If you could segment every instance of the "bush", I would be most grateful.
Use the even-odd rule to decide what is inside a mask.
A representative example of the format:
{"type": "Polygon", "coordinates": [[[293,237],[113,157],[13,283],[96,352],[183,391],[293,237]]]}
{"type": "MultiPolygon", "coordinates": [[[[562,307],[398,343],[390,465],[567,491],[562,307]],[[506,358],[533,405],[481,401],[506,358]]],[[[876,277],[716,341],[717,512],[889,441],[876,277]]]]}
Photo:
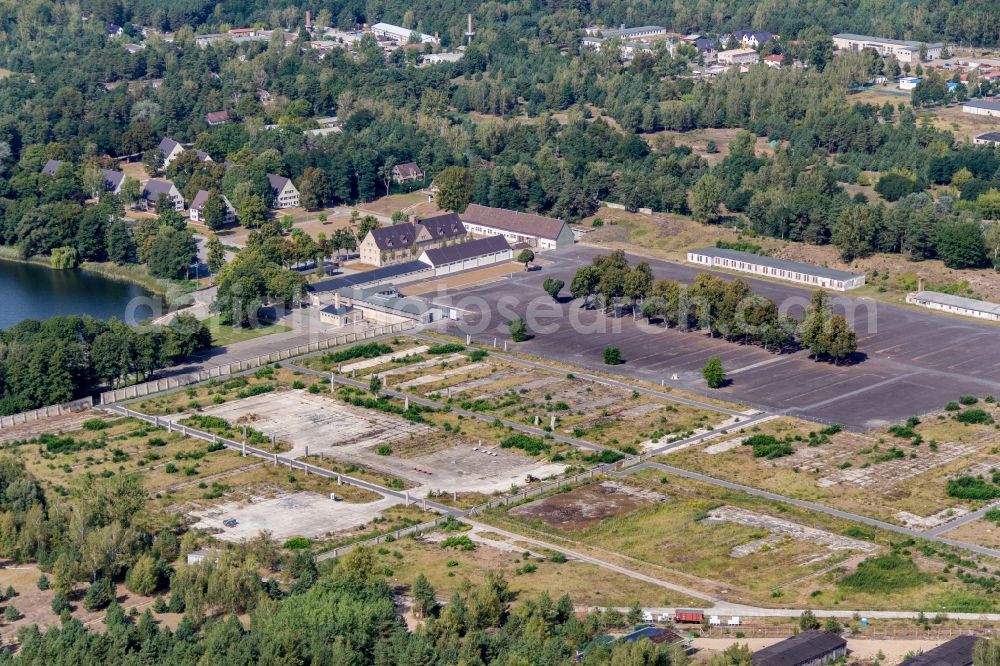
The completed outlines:
{"type": "Polygon", "coordinates": [[[959,398],[959,403],[966,406],[976,404],[978,401],[978,397],[971,395],[964,395],[959,398]]]}
{"type": "Polygon", "coordinates": [[[459,343],[445,343],[441,344],[436,344],[429,347],[426,353],[432,355],[440,355],[456,353],[465,351],[465,346],[459,343]]]}
{"type": "Polygon", "coordinates": [[[1000,487],[981,478],[969,476],[963,476],[954,479],[950,479],[947,484],[947,494],[952,497],[970,500],[988,500],[1000,497],[1000,487]]]}
{"type": "Polygon", "coordinates": [[[994,423],[994,419],[987,411],[980,409],[971,409],[960,412],[954,416],[955,420],[965,424],[990,424],[994,423]]]}
{"type": "Polygon", "coordinates": [[[856,571],[840,580],[838,584],[843,587],[872,594],[889,594],[901,590],[919,586],[930,580],[931,576],[919,570],[913,560],[898,553],[890,553],[869,558],[859,564],[856,571]]]}
{"type": "Polygon", "coordinates": [[[606,347],[603,351],[603,360],[606,365],[617,365],[623,363],[621,351],[618,347],[606,347]]]}
{"type": "Polygon", "coordinates": [[[958,402],[952,401],[948,403],[944,406],[945,411],[957,411],[961,409],[961,407],[958,402]]]}
{"type": "Polygon", "coordinates": [[[446,549],[453,549],[465,551],[474,551],[476,546],[468,536],[462,535],[460,536],[452,536],[447,538],[441,542],[441,548],[446,549]]]}
{"type": "Polygon", "coordinates": [[[5,609],[3,615],[4,619],[9,622],[15,621],[19,619],[23,616],[17,608],[13,604],[9,604],[5,609]]]}
{"type": "Polygon", "coordinates": [[[513,448],[520,449],[531,455],[539,455],[550,450],[550,445],[541,439],[527,435],[522,433],[518,433],[507,438],[501,442],[501,448],[513,448]]]}
{"type": "Polygon", "coordinates": [[[760,458],[773,459],[789,455],[795,451],[789,442],[778,441],[773,435],[758,434],[750,437],[743,441],[743,445],[752,447],[754,457],[760,458]]]}
{"type": "Polygon", "coordinates": [[[88,430],[95,431],[106,429],[109,425],[106,421],[100,418],[93,418],[85,421],[83,424],[84,429],[88,430]]]}
{"type": "Polygon", "coordinates": [[[112,582],[109,578],[103,577],[93,583],[88,589],[84,597],[83,604],[86,609],[90,611],[95,611],[105,609],[114,599],[114,586],[112,582]]]}
{"type": "Polygon", "coordinates": [[[480,361],[484,359],[488,356],[488,352],[486,350],[476,349],[468,352],[468,357],[471,362],[476,362],[480,361]]]}
{"type": "Polygon", "coordinates": [[[302,550],[311,548],[312,542],[310,539],[303,537],[294,537],[284,541],[283,548],[291,550],[302,550]]]}
{"type": "Polygon", "coordinates": [[[48,577],[44,573],[39,578],[37,584],[38,589],[44,591],[50,589],[50,582],[48,577]]]}
{"type": "Polygon", "coordinates": [[[388,456],[392,454],[392,447],[388,444],[380,444],[376,449],[376,454],[383,456],[388,456]]]}
{"type": "Polygon", "coordinates": [[[347,349],[329,353],[323,356],[323,362],[341,362],[358,358],[373,358],[384,354],[388,354],[393,351],[392,347],[386,344],[373,342],[354,346],[347,349]]]}

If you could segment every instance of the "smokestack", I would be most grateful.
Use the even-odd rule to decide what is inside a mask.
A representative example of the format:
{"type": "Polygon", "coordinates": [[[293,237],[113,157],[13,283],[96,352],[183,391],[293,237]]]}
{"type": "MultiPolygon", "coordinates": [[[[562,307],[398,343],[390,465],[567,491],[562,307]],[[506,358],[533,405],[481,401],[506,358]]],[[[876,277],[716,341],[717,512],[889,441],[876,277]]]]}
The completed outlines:
{"type": "Polygon", "coordinates": [[[418,222],[418,218],[416,214],[411,213],[408,218],[410,223],[412,224],[416,224],[418,222]]]}
{"type": "Polygon", "coordinates": [[[924,279],[921,275],[918,278],[918,291],[923,291],[924,289],[924,279]]]}
{"type": "Polygon", "coordinates": [[[339,310],[341,304],[339,292],[335,292],[334,299],[334,305],[335,309],[339,310]]]}

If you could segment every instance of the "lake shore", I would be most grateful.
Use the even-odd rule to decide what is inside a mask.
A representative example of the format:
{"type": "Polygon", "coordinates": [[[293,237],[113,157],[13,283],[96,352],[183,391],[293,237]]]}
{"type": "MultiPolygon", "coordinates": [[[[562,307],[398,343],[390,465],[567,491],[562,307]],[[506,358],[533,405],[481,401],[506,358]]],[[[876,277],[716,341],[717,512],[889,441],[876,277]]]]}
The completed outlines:
{"type": "MultiPolygon", "coordinates": [[[[83,271],[99,275],[110,280],[135,284],[155,295],[162,297],[169,307],[179,307],[190,303],[191,299],[188,293],[191,289],[187,289],[174,282],[149,275],[145,267],[138,264],[117,265],[112,262],[83,262],[78,268],[83,271]]],[[[21,257],[17,249],[9,246],[0,246],[0,260],[36,265],[52,270],[48,257],[36,256],[27,258],[21,257]]]]}

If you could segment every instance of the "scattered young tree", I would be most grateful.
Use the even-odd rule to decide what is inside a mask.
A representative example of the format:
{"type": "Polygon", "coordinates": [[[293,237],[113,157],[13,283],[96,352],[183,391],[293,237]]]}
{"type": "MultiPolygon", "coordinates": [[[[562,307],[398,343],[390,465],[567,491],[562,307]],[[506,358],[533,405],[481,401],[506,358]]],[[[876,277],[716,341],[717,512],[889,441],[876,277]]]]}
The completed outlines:
{"type": "Polygon", "coordinates": [[[821,626],[818,620],[810,609],[805,609],[799,617],[799,629],[802,631],[808,631],[817,629],[821,626]]]}
{"type": "Polygon", "coordinates": [[[436,613],[438,609],[438,604],[435,591],[433,587],[427,578],[423,574],[419,574],[415,580],[412,587],[411,594],[414,600],[414,609],[419,616],[425,618],[430,617],[436,613]]]}
{"type": "Polygon", "coordinates": [[[715,175],[707,174],[699,178],[691,189],[690,200],[690,206],[692,217],[697,221],[704,223],[714,222],[719,218],[718,210],[722,200],[722,184],[715,175]]]}
{"type": "Polygon", "coordinates": [[[211,236],[206,243],[206,261],[208,269],[213,274],[217,273],[225,264],[225,249],[222,243],[217,236],[211,236]]]}
{"type": "Polygon", "coordinates": [[[508,323],[507,326],[509,333],[513,342],[522,342],[526,340],[528,336],[526,324],[522,318],[515,318],[508,323]]]}
{"type": "Polygon", "coordinates": [[[623,360],[621,351],[618,347],[610,346],[603,349],[603,360],[606,365],[617,365],[623,363],[623,360]]]}
{"type": "Polygon", "coordinates": [[[711,357],[703,368],[702,373],[708,387],[715,389],[722,387],[726,381],[726,374],[720,357],[711,357]]]}
{"type": "Polygon", "coordinates": [[[436,200],[438,207],[444,210],[451,210],[459,212],[464,212],[472,197],[473,181],[471,170],[458,166],[445,168],[434,179],[434,184],[438,189],[436,200]]]}
{"type": "Polygon", "coordinates": [[[521,250],[517,256],[518,263],[524,263],[526,272],[528,269],[528,265],[535,260],[535,255],[531,249],[526,248],[521,250]]]}
{"type": "Polygon", "coordinates": [[[548,278],[543,281],[543,288],[553,299],[553,300],[558,302],[559,298],[559,294],[565,285],[563,280],[551,278],[548,278]]]}

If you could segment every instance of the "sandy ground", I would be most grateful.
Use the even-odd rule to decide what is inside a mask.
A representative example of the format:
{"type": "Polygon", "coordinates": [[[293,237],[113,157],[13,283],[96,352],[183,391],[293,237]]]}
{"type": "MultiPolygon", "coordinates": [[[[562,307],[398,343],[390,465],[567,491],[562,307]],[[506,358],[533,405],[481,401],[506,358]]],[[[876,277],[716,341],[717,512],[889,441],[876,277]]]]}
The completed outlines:
{"type": "MultiPolygon", "coordinates": [[[[861,660],[873,660],[880,649],[886,656],[882,663],[893,664],[902,661],[906,654],[912,651],[918,651],[925,652],[945,642],[945,640],[902,640],[854,639],[849,638],[847,642],[852,657],[861,660]]],[[[719,638],[695,638],[692,643],[694,648],[708,652],[720,652],[734,643],[746,644],[751,650],[755,651],[779,642],[782,638],[747,638],[743,639],[719,638]]]]}
{"type": "Polygon", "coordinates": [[[215,505],[205,510],[192,512],[193,516],[200,520],[192,527],[198,529],[219,530],[215,537],[223,541],[237,542],[255,537],[261,530],[269,530],[278,541],[297,536],[313,538],[328,534],[351,529],[364,524],[379,516],[385,510],[403,501],[394,497],[386,497],[370,503],[359,504],[333,500],[321,494],[309,492],[299,492],[248,504],[241,502],[227,502],[215,505]],[[235,527],[227,528],[222,522],[232,518],[239,522],[235,527]]]}

